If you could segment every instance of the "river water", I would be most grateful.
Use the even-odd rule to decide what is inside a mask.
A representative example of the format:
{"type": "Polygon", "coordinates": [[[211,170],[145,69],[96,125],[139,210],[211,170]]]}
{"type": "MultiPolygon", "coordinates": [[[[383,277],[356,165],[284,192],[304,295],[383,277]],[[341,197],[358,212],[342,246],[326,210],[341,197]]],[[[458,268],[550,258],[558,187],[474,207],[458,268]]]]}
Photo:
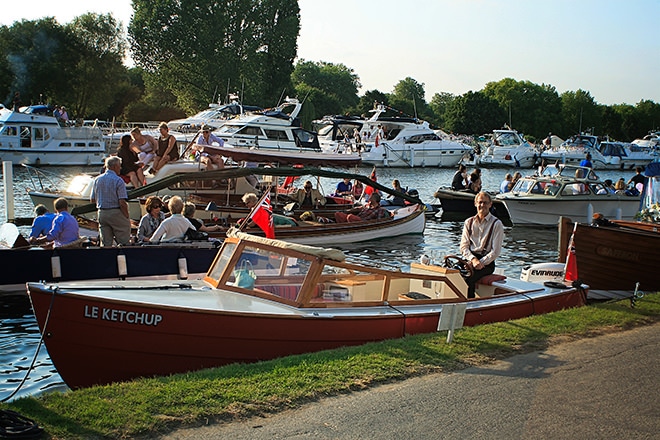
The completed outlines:
{"type": "MultiPolygon", "coordinates": [[[[34,357],[40,340],[40,334],[27,297],[22,291],[14,295],[0,295],[0,401],[12,393],[23,379],[34,359],[34,367],[25,383],[15,397],[38,394],[49,390],[66,388],[51,362],[45,347],[41,346],[38,356],[34,357]]],[[[350,259],[364,261],[368,263],[402,268],[426,254],[438,263],[444,255],[458,253],[462,225],[461,221],[443,221],[438,218],[427,219],[425,234],[416,236],[388,237],[366,243],[357,243],[343,247],[350,259]]],[[[557,228],[523,227],[505,228],[502,256],[497,261],[497,266],[509,277],[519,277],[523,265],[557,260],[557,228]]],[[[394,179],[399,179],[403,187],[418,189],[421,199],[427,203],[434,203],[433,194],[438,187],[449,185],[455,170],[436,168],[410,169],[378,169],[378,181],[386,186],[394,179]]],[[[34,185],[23,167],[13,167],[15,211],[16,218],[32,217],[33,207],[26,190],[34,185]]],[[[497,191],[506,173],[515,171],[503,169],[483,169],[482,178],[484,190],[497,191]]],[[[66,182],[79,172],[97,172],[99,167],[53,167],[46,170],[66,182]]],[[[598,171],[599,176],[603,179],[609,178],[615,181],[622,176],[627,181],[633,173],[627,171],[598,171]]],[[[322,178],[321,183],[324,194],[332,192],[336,183],[322,178]]],[[[0,184],[0,209],[5,207],[3,180],[0,184]]],[[[26,236],[30,229],[22,226],[21,230],[26,236]]],[[[367,174],[372,170],[364,167],[361,171],[367,174]]],[[[5,220],[3,211],[1,221],[5,220]]]]}

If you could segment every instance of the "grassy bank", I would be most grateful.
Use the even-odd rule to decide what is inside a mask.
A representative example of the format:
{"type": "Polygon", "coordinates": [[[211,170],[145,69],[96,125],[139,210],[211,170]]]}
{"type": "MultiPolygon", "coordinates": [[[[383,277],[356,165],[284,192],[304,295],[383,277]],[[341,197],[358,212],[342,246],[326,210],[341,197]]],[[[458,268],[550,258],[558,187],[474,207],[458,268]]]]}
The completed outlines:
{"type": "Polygon", "coordinates": [[[542,349],[556,341],[595,335],[660,321],[660,294],[656,293],[638,300],[635,308],[631,308],[630,301],[603,303],[520,320],[461,329],[457,331],[452,344],[446,344],[446,332],[428,335],[422,335],[305,355],[299,355],[251,365],[232,365],[215,369],[163,378],[147,379],[62,393],[54,393],[0,405],[1,409],[12,409],[37,421],[54,438],[70,438],[131,437],[167,431],[182,426],[192,426],[293,407],[321,397],[365,388],[375,384],[394,381],[431,372],[450,371],[529,351],[542,349]]]}

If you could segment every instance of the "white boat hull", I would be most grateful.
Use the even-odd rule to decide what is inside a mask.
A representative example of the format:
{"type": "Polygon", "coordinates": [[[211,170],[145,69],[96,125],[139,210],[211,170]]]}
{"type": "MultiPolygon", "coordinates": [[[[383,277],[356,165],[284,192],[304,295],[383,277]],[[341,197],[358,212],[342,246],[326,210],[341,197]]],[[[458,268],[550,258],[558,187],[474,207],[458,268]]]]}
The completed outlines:
{"type": "Polygon", "coordinates": [[[516,197],[502,198],[514,225],[557,225],[561,216],[568,217],[576,221],[591,223],[593,213],[601,213],[607,218],[632,220],[639,208],[639,198],[613,195],[603,195],[587,199],[575,200],[557,200],[549,197],[545,199],[538,197],[534,198],[528,197],[516,197]]]}
{"type": "Polygon", "coordinates": [[[420,144],[401,149],[394,145],[384,143],[377,147],[372,146],[369,151],[362,153],[362,162],[366,164],[381,167],[455,167],[470,150],[467,146],[457,143],[451,144],[441,148],[436,147],[431,147],[420,144]]]}

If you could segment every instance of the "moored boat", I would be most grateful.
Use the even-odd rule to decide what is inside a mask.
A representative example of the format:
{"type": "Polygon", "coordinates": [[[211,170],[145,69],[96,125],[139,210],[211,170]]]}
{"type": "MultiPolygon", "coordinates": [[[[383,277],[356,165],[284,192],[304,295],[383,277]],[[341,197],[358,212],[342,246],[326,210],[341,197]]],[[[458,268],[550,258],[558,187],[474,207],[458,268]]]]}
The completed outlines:
{"type": "Polygon", "coordinates": [[[422,333],[431,333],[441,329],[453,310],[458,312],[457,326],[501,321],[584,305],[584,292],[574,287],[556,288],[516,280],[492,278],[477,286],[477,298],[467,300],[467,287],[459,270],[414,262],[409,272],[393,271],[347,262],[342,253],[332,249],[321,249],[240,235],[227,239],[203,280],[172,284],[156,281],[124,282],[28,283],[28,292],[42,333],[50,336],[44,340],[56,368],[69,387],[78,388],[147,376],[164,375],[219,366],[236,362],[250,362],[422,333]]]}
{"type": "MultiPolygon", "coordinates": [[[[655,162],[648,165],[645,174],[647,178],[642,199],[642,209],[637,216],[638,221],[608,220],[598,214],[592,223],[577,223],[573,238],[579,278],[589,284],[593,289],[634,291],[639,282],[639,288],[648,291],[660,291],[660,277],[657,272],[660,259],[660,163],[655,162]]],[[[568,227],[559,233],[565,240],[573,228],[568,227]]]]}
{"type": "Polygon", "coordinates": [[[55,117],[43,114],[15,112],[4,108],[0,108],[0,161],[8,161],[16,165],[22,164],[43,166],[50,165],[84,165],[101,164],[104,156],[106,146],[101,130],[96,127],[62,127],[55,117]]]}
{"type": "Polygon", "coordinates": [[[520,179],[510,192],[496,195],[496,199],[504,203],[514,225],[557,225],[561,216],[568,217],[578,221],[591,221],[591,217],[594,212],[599,212],[609,218],[626,219],[632,219],[638,210],[640,199],[639,195],[615,194],[600,180],[591,168],[560,165],[559,172],[551,176],[545,175],[526,176],[520,179]]]}

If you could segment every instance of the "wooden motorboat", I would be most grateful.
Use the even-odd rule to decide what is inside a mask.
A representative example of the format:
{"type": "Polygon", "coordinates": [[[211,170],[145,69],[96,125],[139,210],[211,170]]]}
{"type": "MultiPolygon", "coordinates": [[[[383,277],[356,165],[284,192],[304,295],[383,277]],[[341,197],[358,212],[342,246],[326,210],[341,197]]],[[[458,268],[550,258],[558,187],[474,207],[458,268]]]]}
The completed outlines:
{"type": "Polygon", "coordinates": [[[584,305],[584,292],[572,287],[554,288],[512,279],[491,280],[478,286],[476,299],[466,299],[467,286],[458,269],[413,262],[409,272],[393,271],[347,262],[340,250],[315,248],[239,234],[226,240],[203,280],[171,283],[158,280],[77,282],[71,283],[28,283],[28,293],[49,353],[58,372],[70,387],[76,388],[127,380],[143,376],[167,375],[239,362],[252,362],[290,355],[438,331],[455,311],[455,325],[470,325],[507,320],[584,305]]]}
{"type": "Polygon", "coordinates": [[[205,273],[217,253],[220,241],[208,241],[136,245],[121,247],[101,247],[94,245],[88,240],[83,240],[75,247],[52,249],[44,249],[38,246],[30,246],[14,225],[9,223],[0,227],[0,265],[2,269],[2,276],[0,280],[0,292],[11,292],[24,291],[25,283],[31,281],[53,282],[77,280],[102,279],[115,280],[134,277],[161,276],[176,279],[205,273]]]}
{"type": "Polygon", "coordinates": [[[577,221],[591,222],[591,216],[598,211],[608,218],[630,220],[634,217],[638,210],[640,199],[639,195],[612,194],[591,168],[575,166],[559,165],[559,172],[551,176],[543,175],[528,176],[521,178],[510,192],[497,195],[495,199],[504,203],[514,225],[539,225],[556,226],[561,216],[567,217],[577,221]]]}
{"type": "MultiPolygon", "coordinates": [[[[639,288],[649,291],[660,291],[660,277],[657,272],[660,257],[660,163],[654,162],[648,165],[645,171],[647,180],[644,190],[642,210],[639,216],[643,221],[608,220],[598,214],[592,223],[572,225],[560,228],[560,236],[565,243],[575,227],[575,232],[573,238],[579,278],[594,289],[605,290],[618,290],[633,291],[639,282],[639,288]]],[[[565,259],[565,254],[560,254],[560,259],[565,259]]]]}

